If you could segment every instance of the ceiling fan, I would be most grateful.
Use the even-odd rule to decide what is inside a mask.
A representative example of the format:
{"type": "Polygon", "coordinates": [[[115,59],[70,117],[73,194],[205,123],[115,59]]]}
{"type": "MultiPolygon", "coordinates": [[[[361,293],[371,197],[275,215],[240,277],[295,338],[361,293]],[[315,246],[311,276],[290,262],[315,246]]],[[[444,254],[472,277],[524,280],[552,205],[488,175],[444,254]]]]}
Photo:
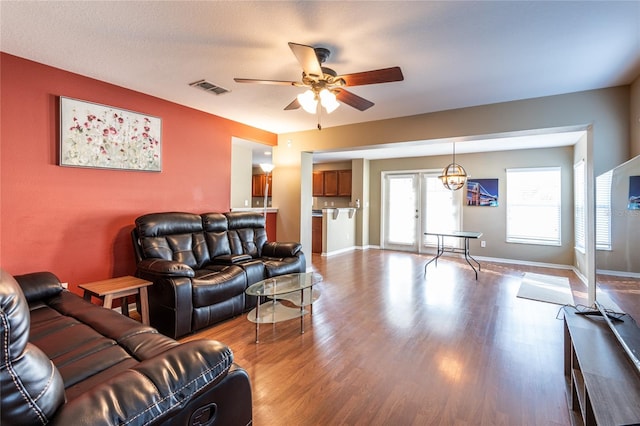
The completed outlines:
{"type": "MultiPolygon", "coordinates": [[[[315,47],[289,42],[289,46],[303,69],[301,81],[265,80],[242,78],[235,78],[235,82],[294,86],[309,88],[306,92],[302,93],[283,109],[288,110],[297,109],[301,107],[311,113],[320,113],[321,105],[329,113],[336,109],[340,101],[360,111],[364,111],[373,106],[374,103],[346,90],[345,87],[392,82],[404,80],[400,67],[394,67],[342,75],[338,75],[333,69],[321,65],[330,57],[330,51],[322,47],[315,47]]],[[[320,122],[317,129],[321,129],[320,122]]]]}

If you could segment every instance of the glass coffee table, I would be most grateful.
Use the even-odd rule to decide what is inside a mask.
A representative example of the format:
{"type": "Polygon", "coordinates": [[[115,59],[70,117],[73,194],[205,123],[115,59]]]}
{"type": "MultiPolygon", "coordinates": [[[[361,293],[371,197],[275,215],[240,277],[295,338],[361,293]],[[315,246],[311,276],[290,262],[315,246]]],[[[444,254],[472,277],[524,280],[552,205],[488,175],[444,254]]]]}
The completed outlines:
{"type": "Polygon", "coordinates": [[[308,272],[283,275],[259,281],[246,289],[246,295],[257,296],[258,300],[255,308],[248,313],[247,318],[256,324],[256,343],[259,343],[259,324],[264,323],[273,323],[300,318],[301,335],[304,333],[304,316],[308,311],[304,308],[309,306],[309,313],[312,309],[312,305],[320,296],[318,289],[313,287],[322,281],[322,276],[316,273],[308,272]],[[263,303],[264,298],[271,300],[263,303]],[[286,306],[287,304],[296,306],[294,307],[286,306]]]}

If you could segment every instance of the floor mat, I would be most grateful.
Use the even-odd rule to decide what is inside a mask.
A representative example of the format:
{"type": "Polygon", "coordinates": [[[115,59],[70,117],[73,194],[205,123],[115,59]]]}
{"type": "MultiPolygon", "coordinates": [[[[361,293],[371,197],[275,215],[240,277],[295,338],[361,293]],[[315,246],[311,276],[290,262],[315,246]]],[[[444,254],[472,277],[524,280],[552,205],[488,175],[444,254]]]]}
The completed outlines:
{"type": "Polygon", "coordinates": [[[517,297],[562,305],[573,305],[574,303],[572,292],[568,278],[555,276],[532,273],[527,272],[523,277],[517,297]]]}

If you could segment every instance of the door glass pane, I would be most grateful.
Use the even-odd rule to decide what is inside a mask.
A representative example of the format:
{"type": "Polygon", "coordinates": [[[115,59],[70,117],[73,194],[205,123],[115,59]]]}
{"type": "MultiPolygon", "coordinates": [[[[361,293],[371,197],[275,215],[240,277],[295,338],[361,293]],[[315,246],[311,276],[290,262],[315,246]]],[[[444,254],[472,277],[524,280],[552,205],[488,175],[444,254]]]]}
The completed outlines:
{"type": "MultiPolygon", "coordinates": [[[[424,220],[426,232],[445,232],[459,230],[460,225],[459,212],[459,197],[456,197],[460,191],[452,191],[444,187],[439,177],[424,175],[425,201],[424,220]]],[[[435,245],[438,243],[435,236],[424,236],[424,244],[435,245]]],[[[457,246],[459,242],[457,238],[446,242],[451,245],[457,246]]]]}
{"type": "Polygon", "coordinates": [[[388,198],[389,204],[388,213],[388,242],[392,244],[404,244],[413,245],[416,241],[415,237],[416,231],[416,194],[414,180],[413,176],[389,176],[388,183],[388,198]]]}

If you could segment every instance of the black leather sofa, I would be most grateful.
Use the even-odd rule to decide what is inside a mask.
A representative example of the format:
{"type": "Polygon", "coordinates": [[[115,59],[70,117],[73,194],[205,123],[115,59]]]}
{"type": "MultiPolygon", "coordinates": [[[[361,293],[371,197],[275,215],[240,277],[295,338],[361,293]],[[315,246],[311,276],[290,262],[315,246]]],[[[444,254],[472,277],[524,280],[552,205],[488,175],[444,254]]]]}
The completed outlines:
{"type": "Polygon", "coordinates": [[[0,269],[0,422],[3,426],[48,424],[65,426],[130,425],[247,425],[252,422],[252,404],[250,382],[246,371],[234,364],[232,350],[215,340],[199,340],[182,344],[114,311],[97,306],[64,289],[54,274],[42,272],[13,277],[0,269]]]}
{"type": "Polygon", "coordinates": [[[306,259],[298,242],[281,243],[267,241],[264,216],[255,212],[238,212],[197,214],[181,212],[149,213],[137,218],[131,235],[137,260],[136,276],[154,282],[148,289],[150,318],[151,325],[167,336],[178,338],[247,311],[256,305],[256,298],[245,294],[246,287],[266,278],[293,273],[306,272],[306,259]]]}

